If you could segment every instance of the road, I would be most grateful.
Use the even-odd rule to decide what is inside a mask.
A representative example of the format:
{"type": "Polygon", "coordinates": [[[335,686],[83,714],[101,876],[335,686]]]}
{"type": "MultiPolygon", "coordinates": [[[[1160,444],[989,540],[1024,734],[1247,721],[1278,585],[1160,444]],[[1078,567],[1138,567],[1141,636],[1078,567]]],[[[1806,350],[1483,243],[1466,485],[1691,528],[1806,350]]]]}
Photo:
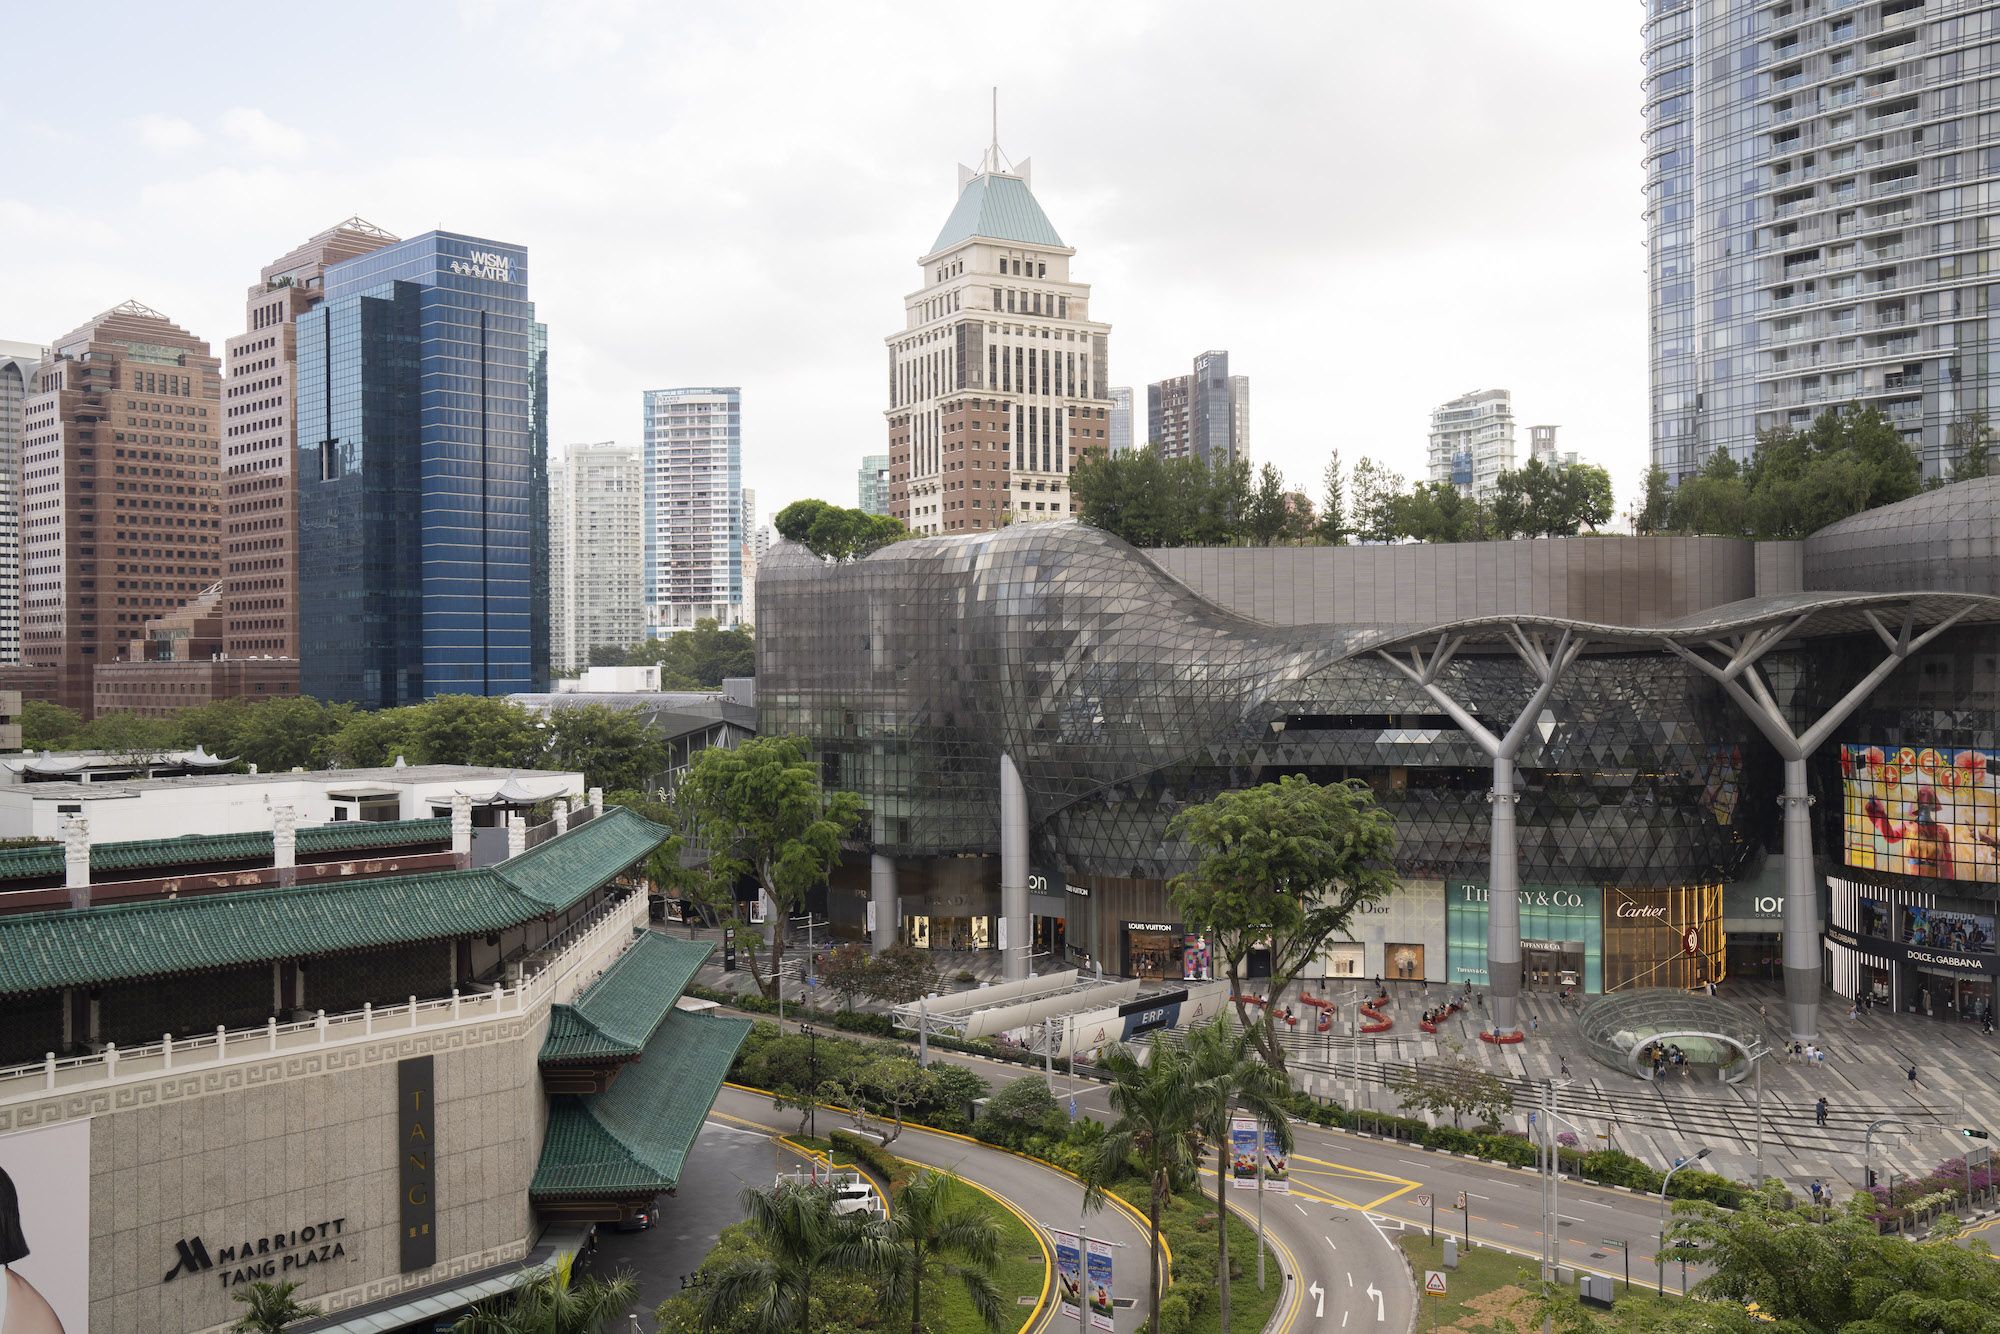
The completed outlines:
{"type": "MultiPolygon", "coordinates": [[[[1082,1188],[1076,1181],[1053,1169],[974,1141],[910,1126],[889,1147],[890,1152],[910,1161],[947,1170],[990,1190],[1041,1227],[1075,1231],[1080,1223],[1089,1236],[1119,1244],[1115,1260],[1115,1289],[1120,1305],[1113,1318],[1119,1334],[1142,1329],[1145,1323],[1143,1300],[1148,1266],[1146,1233],[1140,1223],[1113,1205],[1081,1217],[1082,1188]]],[[[796,1125],[790,1116],[774,1116],[769,1097],[726,1086],[716,1101],[714,1114],[732,1125],[748,1125],[775,1133],[789,1133],[796,1125]]],[[[1047,1310],[1028,1333],[1073,1328],[1071,1321],[1055,1322],[1053,1299],[1047,1310]]],[[[822,1132],[835,1121],[834,1114],[822,1111],[822,1132]]]]}

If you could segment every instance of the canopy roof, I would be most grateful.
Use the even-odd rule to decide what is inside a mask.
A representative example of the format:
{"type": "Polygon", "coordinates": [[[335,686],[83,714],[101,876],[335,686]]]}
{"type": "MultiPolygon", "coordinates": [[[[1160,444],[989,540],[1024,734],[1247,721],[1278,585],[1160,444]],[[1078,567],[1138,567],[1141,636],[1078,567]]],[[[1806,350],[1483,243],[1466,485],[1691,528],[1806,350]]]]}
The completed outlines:
{"type": "Polygon", "coordinates": [[[1794,622],[1787,637],[1833,637],[1874,632],[1871,615],[1894,632],[1906,613],[1917,631],[1956,615],[1965,623],[2000,622],[2000,598],[1981,594],[1916,592],[1899,593],[1809,592],[1754,597],[1733,602],[1654,625],[1619,625],[1546,616],[1506,614],[1469,618],[1426,626],[1385,627],[1356,638],[1348,654],[1432,646],[1441,638],[1461,639],[1467,647],[1508,646],[1513,630],[1569,631],[1598,648],[1610,650],[1656,648],[1668,642],[1690,645],[1794,622]]]}
{"type": "Polygon", "coordinates": [[[968,181],[929,253],[934,254],[973,237],[1057,248],[1065,246],[1023,178],[1006,174],[985,171],[968,181]]]}
{"type": "Polygon", "coordinates": [[[538,1058],[542,1064],[595,1063],[637,1059],[714,947],[711,943],[672,938],[646,930],[602,976],[571,1003],[553,1006],[550,1029],[538,1058]]]}
{"type": "Polygon", "coordinates": [[[198,896],[0,916],[0,996],[222,969],[257,963],[488,933],[564,911],[652,852],[671,832],[624,808],[615,809],[496,867],[198,896]]]}
{"type": "MultiPolygon", "coordinates": [[[[243,832],[93,844],[91,851],[92,871],[135,871],[242,861],[269,864],[275,856],[271,832],[243,832]]],[[[407,846],[431,842],[449,842],[450,820],[442,817],[399,821],[346,821],[297,829],[294,848],[301,854],[407,846]]],[[[53,842],[37,846],[0,849],[0,888],[12,881],[63,877],[65,868],[63,845],[53,842]]]]}
{"type": "Polygon", "coordinates": [[[676,1187],[689,1150],[751,1026],[750,1020],[669,1010],[636,1061],[602,1093],[556,1096],[551,1099],[545,1143],[531,1187],[531,1199],[649,1198],[676,1187]]]}

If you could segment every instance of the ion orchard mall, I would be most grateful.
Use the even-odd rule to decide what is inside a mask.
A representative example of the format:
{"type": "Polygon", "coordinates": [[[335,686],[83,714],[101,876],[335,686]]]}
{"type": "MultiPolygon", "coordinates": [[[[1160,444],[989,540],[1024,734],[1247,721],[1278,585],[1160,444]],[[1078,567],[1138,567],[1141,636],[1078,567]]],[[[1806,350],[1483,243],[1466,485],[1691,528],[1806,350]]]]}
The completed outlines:
{"type": "Polygon", "coordinates": [[[1472,544],[1140,551],[1077,522],[1020,523],[995,532],[907,541],[840,565],[783,544],[760,569],[757,624],[760,731],[808,736],[830,784],[864,795],[869,856],[842,866],[828,899],[836,927],[887,944],[1000,950],[1009,977],[1059,962],[1151,977],[1202,977],[1213,965],[1198,923],[1178,921],[1165,885],[1191,861],[1165,829],[1186,804],[1289,774],[1365,781],[1397,822],[1399,887],[1327,950],[1326,975],[1472,985],[1489,991],[1497,1036],[1517,1033],[1519,989],[1573,985],[1591,993],[1696,985],[1740,973],[1783,980],[1790,1031],[1815,1037],[1823,994],[1872,996],[1913,1019],[1976,1021],[1994,1006],[2000,815],[2000,478],[1956,483],[1783,543],[1696,537],[1592,537],[1472,544]]]}
{"type": "Polygon", "coordinates": [[[357,1334],[437,1327],[477,1300],[509,1289],[582,1242],[591,1223],[635,1220],[676,1190],[684,1159],[749,1026],[680,997],[711,946],[649,932],[645,893],[630,872],[668,832],[581,789],[581,775],[424,767],[314,774],[147,777],[79,783],[60,762],[38,761],[62,779],[7,791],[51,794],[65,812],[62,843],[0,850],[0,1259],[11,1279],[0,1301],[0,1328],[20,1329],[7,1305],[41,1297],[66,1334],[177,1334],[225,1329],[244,1310],[231,1295],[249,1281],[291,1281],[322,1316],[288,1328],[357,1334]],[[204,803],[223,832],[95,844],[88,836],[148,807],[194,813],[204,803]]]}

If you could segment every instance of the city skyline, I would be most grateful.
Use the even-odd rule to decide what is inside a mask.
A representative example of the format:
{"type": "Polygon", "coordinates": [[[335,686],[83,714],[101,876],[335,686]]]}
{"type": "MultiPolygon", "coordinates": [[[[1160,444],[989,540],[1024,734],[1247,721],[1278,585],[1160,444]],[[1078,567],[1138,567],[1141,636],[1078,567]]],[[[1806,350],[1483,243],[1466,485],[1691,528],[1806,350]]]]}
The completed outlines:
{"type": "MultiPolygon", "coordinates": [[[[918,73],[895,88],[851,87],[853,62],[824,59],[851,26],[808,10],[754,31],[729,15],[695,16],[675,40],[654,37],[624,9],[522,11],[495,25],[469,11],[399,16],[417,41],[451,42],[466,58],[434,83],[379,80],[370,102],[397,123],[456,125],[476,68],[547,94],[483,109],[464,130],[392,141],[348,134],[350,102],[314,87],[259,101],[222,73],[250,57],[248,28],[175,49],[190,90],[167,112],[108,78],[110,104],[88,127],[56,122],[39,108],[61,104],[48,60],[28,60],[0,108],[58,168],[0,193],[0,214],[17,240],[0,258],[10,340],[40,342],[129,297],[169,311],[216,347],[240,329],[243,273],[355,212],[404,236],[440,224],[516,239],[539,255],[537,305],[562,335],[552,357],[551,428],[557,438],[632,440],[631,393],[650,384],[739,384],[763,407],[744,436],[745,484],[763,492],[766,513],[807,495],[836,500],[851,491],[853,459],[823,449],[825,427],[871,433],[880,421],[881,340],[954,177],[990,137],[989,87],[998,84],[1001,146],[1037,164],[1036,192],[1080,254],[1102,318],[1117,329],[1109,382],[1141,386],[1183,366],[1192,348],[1224,347],[1259,379],[1256,453],[1310,492],[1330,447],[1421,476],[1430,407],[1473,384],[1509,384],[1528,413],[1559,417],[1612,472],[1622,498],[1634,491],[1645,460],[1645,314],[1636,15],[1581,3],[1530,16],[1462,3],[1418,53],[1386,14],[1335,18],[1302,8],[1258,17],[1200,56],[1204,72],[1242,90],[1221,108],[1161,104],[1131,82],[1195,64],[1170,16],[1119,6],[1067,17],[1072,38],[1046,62],[960,62],[967,25],[898,33],[882,60],[918,73]],[[754,40],[761,57],[723,86],[691,53],[754,40]],[[1088,139],[1078,138],[1071,89],[1086,70],[1105,95],[1088,139]],[[1175,194],[1176,162],[1198,153],[1216,174],[1199,199],[1175,194]],[[148,208],[146,234],[118,225],[111,176],[148,208]],[[594,115],[597,98],[634,99],[647,115],[594,115]],[[60,146],[89,149],[94,175],[64,171],[60,146]],[[1477,221],[1444,205],[1467,189],[1482,199],[1477,221]],[[1384,128],[1365,137],[1329,131],[1364,115],[1384,128]],[[1429,355],[1415,368],[1390,350],[1420,338],[1429,355]],[[1332,392],[1345,419],[1330,429],[1319,405],[1332,392]],[[1303,154],[1291,127],[1322,126],[1303,154]]],[[[129,25],[106,43],[109,76],[157,55],[129,25]]],[[[310,35],[336,63],[358,55],[361,26],[310,35]]],[[[56,29],[34,14],[22,32],[27,52],[60,50],[56,29]]]]}

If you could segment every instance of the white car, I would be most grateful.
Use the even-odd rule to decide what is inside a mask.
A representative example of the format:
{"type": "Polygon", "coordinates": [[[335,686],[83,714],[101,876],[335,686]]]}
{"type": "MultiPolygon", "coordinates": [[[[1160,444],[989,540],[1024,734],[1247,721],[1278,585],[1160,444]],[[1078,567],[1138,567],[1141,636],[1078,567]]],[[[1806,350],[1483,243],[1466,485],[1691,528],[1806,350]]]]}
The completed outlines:
{"type": "Polygon", "coordinates": [[[881,1214],[882,1208],[879,1194],[864,1180],[835,1182],[833,1211],[837,1215],[846,1215],[858,1213],[881,1214]]]}

